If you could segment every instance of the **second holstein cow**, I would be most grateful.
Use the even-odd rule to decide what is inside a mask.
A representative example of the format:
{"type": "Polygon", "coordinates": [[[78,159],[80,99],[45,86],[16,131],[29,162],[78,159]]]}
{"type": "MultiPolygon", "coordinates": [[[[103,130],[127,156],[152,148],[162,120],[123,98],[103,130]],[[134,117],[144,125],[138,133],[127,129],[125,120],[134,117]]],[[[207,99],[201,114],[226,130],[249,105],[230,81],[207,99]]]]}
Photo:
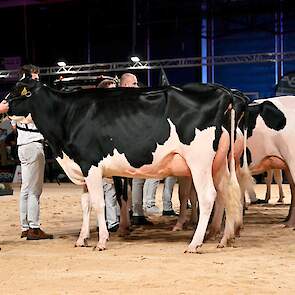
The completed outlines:
{"type": "MultiPolygon", "coordinates": [[[[241,122],[240,127],[246,131],[244,136],[238,136],[235,145],[235,155],[237,165],[244,150],[243,163],[242,168],[238,167],[238,177],[242,192],[247,191],[254,191],[249,182],[249,177],[243,177],[249,172],[253,175],[262,173],[270,169],[285,169],[291,187],[292,201],[287,219],[287,225],[291,226],[295,226],[295,188],[294,184],[295,170],[295,160],[293,151],[293,147],[295,143],[295,136],[293,130],[295,126],[295,97],[290,97],[286,96],[254,101],[254,102],[248,106],[247,116],[241,122]],[[250,170],[248,170],[248,160],[250,162],[249,166],[250,170]],[[246,146],[248,149],[248,153],[246,153],[246,146]]],[[[223,212],[223,205],[217,202],[216,210],[213,219],[208,236],[214,236],[220,231],[223,212]]]]}
{"type": "Polygon", "coordinates": [[[249,119],[250,124],[249,129],[249,137],[247,141],[247,146],[251,153],[251,162],[250,169],[253,174],[261,173],[270,169],[284,169],[287,177],[290,184],[292,199],[290,208],[286,223],[288,226],[295,227],[295,187],[294,183],[295,177],[295,156],[294,152],[295,138],[294,128],[295,128],[295,96],[283,96],[281,97],[276,97],[265,100],[258,100],[254,102],[258,105],[253,105],[252,115],[249,119]],[[266,108],[262,114],[259,110],[266,103],[271,103],[277,107],[277,111],[275,116],[269,113],[269,108],[266,108]],[[273,126],[281,125],[280,130],[275,130],[275,128],[268,128],[264,121],[262,115],[266,116],[273,126]]]}
{"type": "MultiPolygon", "coordinates": [[[[99,240],[96,248],[104,250],[109,236],[106,226],[104,212],[104,200],[102,186],[102,177],[118,176],[144,178],[163,178],[170,175],[179,176],[192,176],[199,198],[200,215],[198,225],[192,240],[188,247],[187,252],[194,252],[202,244],[210,215],[218,190],[226,205],[227,216],[223,244],[234,235],[234,230],[241,222],[240,192],[234,169],[229,173],[227,159],[230,143],[230,135],[222,125],[228,125],[229,113],[232,113],[231,138],[233,143],[235,122],[233,109],[242,107],[235,104],[231,92],[219,86],[200,84],[190,84],[180,89],[171,86],[154,89],[135,89],[129,88],[84,90],[68,93],[54,90],[40,82],[26,78],[17,83],[16,89],[8,97],[10,115],[26,116],[30,113],[37,127],[48,141],[58,161],[71,180],[78,185],[86,183],[90,194],[91,204],[95,208],[99,225],[99,240]],[[25,87],[28,92],[24,95],[20,94],[25,87]]],[[[77,245],[83,246],[89,233],[89,218],[85,215],[77,245]]]]}

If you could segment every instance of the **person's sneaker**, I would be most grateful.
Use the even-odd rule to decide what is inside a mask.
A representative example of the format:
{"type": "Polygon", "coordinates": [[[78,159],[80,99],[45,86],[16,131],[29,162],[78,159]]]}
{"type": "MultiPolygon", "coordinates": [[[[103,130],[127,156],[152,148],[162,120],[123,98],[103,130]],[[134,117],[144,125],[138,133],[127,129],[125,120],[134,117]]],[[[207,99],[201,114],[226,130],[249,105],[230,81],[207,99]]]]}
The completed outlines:
{"type": "Polygon", "coordinates": [[[49,239],[53,239],[53,235],[51,234],[47,234],[39,228],[30,228],[28,231],[27,236],[27,240],[34,240],[49,239]]]}
{"type": "Polygon", "coordinates": [[[178,215],[173,209],[171,210],[163,210],[162,213],[163,216],[178,216],[178,215]]]}
{"type": "Polygon", "coordinates": [[[152,207],[147,207],[146,206],[145,211],[147,215],[160,214],[161,212],[161,210],[156,206],[150,206],[152,207]]]}
{"type": "Polygon", "coordinates": [[[153,225],[153,223],[147,219],[146,218],[145,216],[133,216],[132,221],[133,221],[133,225],[153,225]]]}
{"type": "Polygon", "coordinates": [[[259,199],[255,200],[257,201],[251,202],[251,206],[253,204],[266,204],[269,202],[267,200],[259,199]]]}
{"type": "Polygon", "coordinates": [[[24,230],[26,231],[22,231],[21,236],[21,238],[23,238],[27,237],[28,233],[29,230],[24,230]]]}
{"type": "Polygon", "coordinates": [[[119,228],[119,224],[116,224],[116,225],[108,229],[109,232],[117,232],[118,228],[119,228]]]}

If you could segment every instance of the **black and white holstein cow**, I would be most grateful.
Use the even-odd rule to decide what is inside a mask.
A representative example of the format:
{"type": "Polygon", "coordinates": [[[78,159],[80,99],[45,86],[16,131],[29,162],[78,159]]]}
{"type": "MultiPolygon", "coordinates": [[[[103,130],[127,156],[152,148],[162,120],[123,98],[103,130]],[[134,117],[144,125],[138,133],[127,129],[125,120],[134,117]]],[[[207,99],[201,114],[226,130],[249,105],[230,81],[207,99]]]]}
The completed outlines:
{"type": "MultiPolygon", "coordinates": [[[[259,174],[272,169],[284,169],[290,185],[292,197],[292,201],[287,219],[287,225],[295,227],[295,187],[294,183],[295,171],[295,155],[293,151],[295,140],[295,135],[294,131],[295,125],[295,97],[289,96],[284,96],[254,101],[254,103],[249,105],[246,118],[242,119],[241,125],[245,126],[245,135],[238,136],[235,145],[235,153],[236,163],[237,165],[242,154],[244,152],[242,168],[238,167],[237,172],[238,177],[242,193],[245,191],[252,191],[251,184],[248,177],[243,177],[249,172],[253,175],[259,174]],[[249,170],[248,167],[248,160],[246,154],[246,147],[248,148],[250,161],[249,170]]],[[[214,215],[208,236],[211,237],[219,233],[221,227],[221,223],[223,212],[222,204],[217,202],[217,209],[214,215]]]]}
{"type": "Polygon", "coordinates": [[[287,226],[295,227],[295,187],[294,183],[295,177],[295,155],[294,151],[295,139],[295,96],[284,96],[254,101],[257,105],[252,107],[258,109],[264,102],[271,102],[277,107],[279,111],[276,116],[271,116],[266,108],[265,114],[271,120],[273,125],[281,125],[281,130],[276,130],[268,128],[260,115],[256,112],[252,112],[253,116],[249,118],[249,125],[247,146],[251,154],[251,161],[250,170],[252,174],[258,174],[271,169],[283,169],[285,172],[290,186],[292,198],[291,204],[286,222],[287,226]]]}
{"type": "MultiPolygon", "coordinates": [[[[30,113],[38,129],[48,141],[59,163],[72,181],[77,184],[87,184],[92,205],[96,212],[99,225],[99,240],[96,249],[103,250],[109,237],[105,222],[102,177],[120,176],[142,178],[163,178],[167,176],[192,176],[199,198],[200,215],[198,225],[186,252],[194,252],[202,245],[208,222],[217,193],[225,199],[227,215],[224,239],[230,239],[234,234],[235,227],[239,227],[242,218],[241,214],[240,191],[234,169],[229,172],[227,159],[230,143],[234,143],[235,109],[242,107],[234,103],[231,92],[223,87],[203,84],[192,84],[179,88],[168,86],[155,89],[135,88],[94,89],[71,92],[62,92],[52,89],[40,82],[26,78],[17,83],[16,88],[6,98],[9,103],[9,115],[26,116],[30,113]],[[231,137],[223,125],[227,125],[231,119],[231,137]],[[20,94],[24,87],[28,91],[26,95],[20,94]]],[[[77,245],[83,246],[89,230],[89,219],[87,215],[83,222],[77,245]]]]}

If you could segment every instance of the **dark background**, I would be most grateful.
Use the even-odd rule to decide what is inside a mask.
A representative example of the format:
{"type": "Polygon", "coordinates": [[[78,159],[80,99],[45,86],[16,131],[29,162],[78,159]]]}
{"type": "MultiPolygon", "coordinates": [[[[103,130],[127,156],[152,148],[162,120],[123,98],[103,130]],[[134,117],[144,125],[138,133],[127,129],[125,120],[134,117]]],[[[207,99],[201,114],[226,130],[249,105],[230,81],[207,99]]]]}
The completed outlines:
{"type": "MultiPolygon", "coordinates": [[[[70,65],[91,63],[127,61],[133,53],[138,54],[143,60],[147,60],[147,42],[150,46],[150,60],[174,58],[199,57],[201,53],[201,18],[206,16],[210,23],[214,22],[214,36],[202,36],[214,41],[214,56],[268,52],[275,52],[275,13],[282,13],[284,26],[283,39],[284,51],[295,51],[295,37],[294,32],[295,24],[294,1],[280,0],[209,0],[205,1],[189,0],[111,0],[105,1],[83,0],[0,0],[1,39],[0,54],[2,62],[1,68],[7,68],[7,57],[18,57],[19,61],[9,65],[10,69],[24,63],[33,63],[43,67],[55,66],[58,60],[63,59],[70,65]],[[134,3],[136,7],[136,14],[134,18],[134,3]]],[[[256,64],[228,65],[216,66],[214,70],[214,82],[237,88],[249,93],[254,92],[260,97],[274,96],[275,74],[274,63],[258,63],[256,64]]],[[[201,81],[201,67],[191,67],[187,68],[166,70],[169,81],[174,84],[182,84],[194,81],[201,81]]],[[[295,70],[295,61],[285,61],[283,74],[295,70]]],[[[152,85],[159,84],[159,71],[155,69],[152,73],[152,85]]],[[[137,72],[141,81],[146,84],[146,71],[137,72]]]]}

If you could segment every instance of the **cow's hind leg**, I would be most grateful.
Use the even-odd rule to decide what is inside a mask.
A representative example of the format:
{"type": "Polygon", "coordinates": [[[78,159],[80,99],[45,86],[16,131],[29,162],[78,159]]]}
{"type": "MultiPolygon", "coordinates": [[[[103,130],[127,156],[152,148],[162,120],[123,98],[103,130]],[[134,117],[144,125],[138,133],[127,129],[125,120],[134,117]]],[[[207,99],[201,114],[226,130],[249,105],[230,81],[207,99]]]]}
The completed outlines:
{"type": "Polygon", "coordinates": [[[278,184],[279,190],[279,198],[278,202],[282,203],[284,198],[284,194],[282,186],[283,181],[282,170],[280,169],[274,169],[274,178],[277,184],[278,184]]]}
{"type": "Polygon", "coordinates": [[[270,170],[267,170],[266,183],[267,188],[265,198],[266,203],[268,203],[271,197],[271,186],[273,177],[273,173],[274,173],[273,169],[268,169],[270,170]]]}
{"type": "Polygon", "coordinates": [[[193,180],[197,193],[199,197],[199,210],[200,212],[198,224],[192,240],[185,252],[193,253],[197,253],[197,248],[201,246],[203,242],[208,223],[213,206],[216,196],[216,190],[215,190],[211,173],[211,169],[207,169],[207,172],[198,170],[194,171],[194,168],[191,168],[192,176],[193,176],[193,180]]]}
{"type": "Polygon", "coordinates": [[[130,219],[129,215],[128,196],[128,179],[126,178],[117,177],[113,177],[117,200],[120,206],[120,221],[119,228],[118,232],[120,237],[122,237],[126,236],[130,234],[130,219]]]}
{"type": "Polygon", "coordinates": [[[179,189],[179,193],[180,211],[179,216],[177,220],[177,222],[173,228],[173,231],[178,231],[182,230],[184,225],[187,220],[187,202],[189,198],[189,194],[191,189],[192,182],[191,178],[187,177],[179,177],[178,179],[179,189]]]}
{"type": "Polygon", "coordinates": [[[287,227],[295,227],[295,184],[293,175],[294,177],[295,175],[295,169],[293,169],[293,173],[292,174],[289,168],[288,168],[286,169],[285,170],[286,176],[290,185],[291,195],[291,202],[288,215],[285,221],[286,228],[287,227]]]}
{"type": "Polygon", "coordinates": [[[96,167],[92,166],[87,177],[85,178],[86,182],[89,192],[90,196],[91,204],[94,209],[96,213],[98,222],[99,230],[99,239],[96,248],[100,251],[106,249],[106,243],[109,237],[109,235],[106,224],[105,215],[105,205],[103,188],[102,175],[102,171],[100,167],[96,167]]]}
{"type": "Polygon", "coordinates": [[[123,193],[121,196],[120,201],[121,199],[120,206],[120,221],[119,232],[119,236],[124,237],[129,235],[130,233],[130,220],[128,202],[128,197],[129,199],[128,190],[128,179],[126,178],[124,178],[123,183],[123,193]]]}

